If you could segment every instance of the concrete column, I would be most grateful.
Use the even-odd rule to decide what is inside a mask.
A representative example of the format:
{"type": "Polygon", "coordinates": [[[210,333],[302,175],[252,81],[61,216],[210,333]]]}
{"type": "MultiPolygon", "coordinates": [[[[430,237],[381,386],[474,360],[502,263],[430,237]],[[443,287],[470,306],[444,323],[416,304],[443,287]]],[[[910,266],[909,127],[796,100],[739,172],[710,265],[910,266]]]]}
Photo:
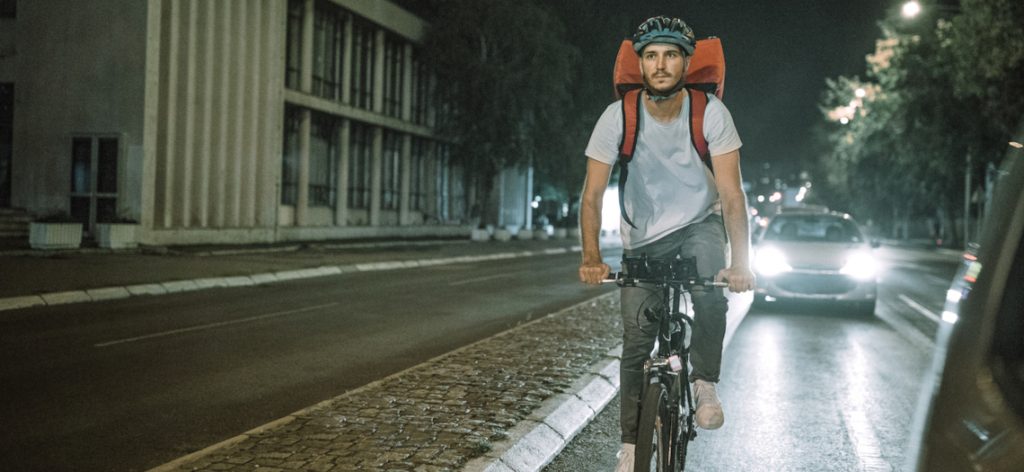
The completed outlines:
{"type": "Polygon", "coordinates": [[[197,98],[196,88],[197,82],[197,2],[188,2],[185,39],[186,49],[184,82],[185,94],[183,105],[182,116],[188,117],[184,121],[183,147],[179,156],[181,164],[181,172],[177,175],[178,198],[181,204],[178,219],[179,226],[187,228],[193,225],[192,217],[195,210],[192,205],[192,199],[195,193],[193,168],[195,155],[196,114],[197,98]]]}
{"type": "Polygon", "coordinates": [[[218,78],[215,93],[216,106],[214,123],[215,127],[214,134],[216,141],[216,146],[213,152],[213,162],[211,166],[211,179],[213,210],[211,218],[211,225],[217,227],[224,227],[226,222],[228,196],[226,192],[227,172],[227,167],[229,159],[229,146],[231,125],[226,118],[230,116],[229,112],[232,94],[230,80],[232,70],[230,54],[232,50],[233,24],[231,20],[232,10],[232,2],[220,2],[218,6],[220,19],[218,26],[220,36],[217,42],[217,74],[218,78]]]}
{"type": "Polygon", "coordinates": [[[351,133],[349,120],[346,119],[341,121],[338,131],[339,160],[337,172],[337,191],[335,205],[335,225],[340,226],[347,226],[348,212],[349,165],[350,155],[350,137],[351,133]]]}
{"type": "Polygon", "coordinates": [[[298,173],[297,196],[295,207],[295,226],[303,226],[307,223],[309,172],[310,135],[311,125],[311,111],[307,109],[303,109],[301,113],[301,119],[299,133],[299,154],[298,173]]]}
{"type": "Polygon", "coordinates": [[[231,112],[234,118],[233,123],[231,153],[228,157],[229,163],[227,170],[228,180],[225,194],[228,199],[226,225],[232,227],[242,226],[242,184],[243,161],[246,157],[245,148],[247,142],[245,120],[240,117],[252,116],[248,110],[247,104],[248,100],[245,92],[248,86],[246,70],[247,59],[250,55],[248,42],[244,32],[248,30],[249,25],[247,21],[249,2],[244,0],[235,2],[234,19],[233,29],[239,33],[234,38],[232,59],[234,72],[231,77],[232,85],[231,112]]]}
{"type": "Polygon", "coordinates": [[[383,129],[380,127],[373,127],[371,166],[371,185],[370,206],[369,210],[370,218],[370,226],[380,226],[380,218],[382,194],[382,171],[383,149],[383,129]]]}
{"type": "Polygon", "coordinates": [[[198,226],[205,228],[210,226],[211,194],[211,175],[213,171],[214,151],[213,138],[213,129],[221,125],[213,120],[213,109],[215,101],[220,99],[220,95],[214,89],[214,78],[215,74],[214,59],[217,49],[214,34],[216,30],[215,23],[216,14],[214,2],[208,2],[203,7],[203,36],[199,49],[199,53],[202,58],[201,79],[201,120],[198,125],[201,131],[198,143],[196,168],[199,179],[198,185],[195,220],[198,226]]]}
{"type": "MultiPolygon", "coordinates": [[[[143,230],[156,229],[157,198],[158,184],[157,178],[159,114],[160,98],[160,69],[158,60],[147,60],[145,68],[145,86],[143,138],[143,161],[141,186],[141,206],[139,216],[143,230]]],[[[147,31],[160,31],[162,20],[162,10],[159,0],[148,0],[147,11],[147,31]]],[[[161,34],[149,34],[146,39],[146,58],[159,58],[161,53],[161,34]]]]}
{"type": "Polygon", "coordinates": [[[411,158],[412,136],[408,134],[402,135],[402,142],[400,162],[400,186],[399,209],[399,225],[405,225],[410,224],[409,210],[410,202],[411,174],[411,158]]]}

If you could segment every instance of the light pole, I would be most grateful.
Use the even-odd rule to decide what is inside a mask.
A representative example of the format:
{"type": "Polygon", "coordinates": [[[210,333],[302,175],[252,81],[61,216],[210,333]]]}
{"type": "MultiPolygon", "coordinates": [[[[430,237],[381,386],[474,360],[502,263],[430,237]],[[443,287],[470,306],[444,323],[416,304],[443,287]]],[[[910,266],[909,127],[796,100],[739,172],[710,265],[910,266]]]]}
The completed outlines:
{"type": "Polygon", "coordinates": [[[968,248],[969,239],[970,215],[970,198],[971,176],[971,155],[969,152],[966,156],[965,182],[964,203],[963,233],[964,241],[964,250],[968,248]]]}

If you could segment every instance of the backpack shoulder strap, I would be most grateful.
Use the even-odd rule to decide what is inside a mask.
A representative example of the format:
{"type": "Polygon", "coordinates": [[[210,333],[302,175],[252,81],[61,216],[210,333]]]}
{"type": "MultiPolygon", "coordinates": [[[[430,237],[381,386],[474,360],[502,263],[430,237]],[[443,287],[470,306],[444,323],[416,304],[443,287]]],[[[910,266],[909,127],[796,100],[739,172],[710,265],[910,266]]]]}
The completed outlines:
{"type": "Polygon", "coordinates": [[[622,98],[623,128],[622,138],[619,145],[619,154],[618,158],[619,170],[618,192],[620,213],[623,219],[629,226],[636,228],[626,211],[624,202],[625,186],[628,176],[628,165],[632,158],[636,148],[640,124],[640,112],[642,89],[637,88],[627,91],[622,98]]]}
{"type": "Polygon", "coordinates": [[[619,145],[619,160],[623,162],[627,163],[632,159],[637,143],[640,124],[640,116],[639,107],[643,104],[641,103],[642,89],[638,88],[627,91],[622,98],[622,115],[623,129],[622,138],[619,145]]]}
{"type": "Polygon", "coordinates": [[[713,168],[711,164],[708,146],[703,130],[704,116],[709,99],[705,92],[698,90],[686,88],[690,101],[690,113],[689,120],[691,140],[694,147],[700,157],[707,167],[713,172],[713,168]]]}

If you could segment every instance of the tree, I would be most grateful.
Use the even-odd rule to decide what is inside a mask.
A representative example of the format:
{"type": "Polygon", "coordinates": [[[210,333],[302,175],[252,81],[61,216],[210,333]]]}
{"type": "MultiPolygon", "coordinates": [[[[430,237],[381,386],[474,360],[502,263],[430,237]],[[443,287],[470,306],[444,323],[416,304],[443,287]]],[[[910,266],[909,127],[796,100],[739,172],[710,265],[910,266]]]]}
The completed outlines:
{"type": "Polygon", "coordinates": [[[828,81],[820,104],[827,121],[822,140],[827,145],[818,168],[828,177],[827,185],[852,206],[879,218],[887,207],[893,211],[889,223],[895,228],[912,215],[936,215],[950,227],[961,207],[966,157],[971,156],[972,174],[980,177],[983,166],[998,159],[1024,111],[1024,4],[1011,0],[962,0],[960,14],[941,19],[922,31],[912,32],[894,21],[882,22],[883,36],[875,53],[868,57],[867,82],[846,78],[828,81]],[[855,88],[874,91],[861,100],[851,98],[855,88]],[[843,118],[847,125],[835,124],[843,118]]]}
{"type": "MultiPolygon", "coordinates": [[[[529,163],[545,155],[551,136],[550,129],[564,122],[563,109],[570,100],[570,73],[578,55],[576,48],[565,41],[563,24],[547,10],[533,1],[491,0],[436,0],[430,20],[432,25],[424,44],[425,56],[436,72],[439,86],[437,99],[452,110],[439,125],[439,131],[453,143],[452,158],[466,169],[475,182],[479,202],[487,205],[495,178],[502,169],[529,163]]],[[[497,215],[483,214],[484,221],[495,222],[497,215]]]]}

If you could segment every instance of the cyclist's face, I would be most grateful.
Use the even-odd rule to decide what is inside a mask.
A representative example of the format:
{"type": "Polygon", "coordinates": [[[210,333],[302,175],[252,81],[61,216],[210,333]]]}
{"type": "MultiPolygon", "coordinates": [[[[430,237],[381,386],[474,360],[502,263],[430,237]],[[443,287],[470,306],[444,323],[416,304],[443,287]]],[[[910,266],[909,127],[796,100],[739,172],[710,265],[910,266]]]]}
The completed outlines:
{"type": "Polygon", "coordinates": [[[648,87],[657,91],[669,91],[683,78],[690,59],[685,56],[679,47],[671,44],[654,43],[645,47],[641,54],[640,62],[644,80],[648,87]]]}

